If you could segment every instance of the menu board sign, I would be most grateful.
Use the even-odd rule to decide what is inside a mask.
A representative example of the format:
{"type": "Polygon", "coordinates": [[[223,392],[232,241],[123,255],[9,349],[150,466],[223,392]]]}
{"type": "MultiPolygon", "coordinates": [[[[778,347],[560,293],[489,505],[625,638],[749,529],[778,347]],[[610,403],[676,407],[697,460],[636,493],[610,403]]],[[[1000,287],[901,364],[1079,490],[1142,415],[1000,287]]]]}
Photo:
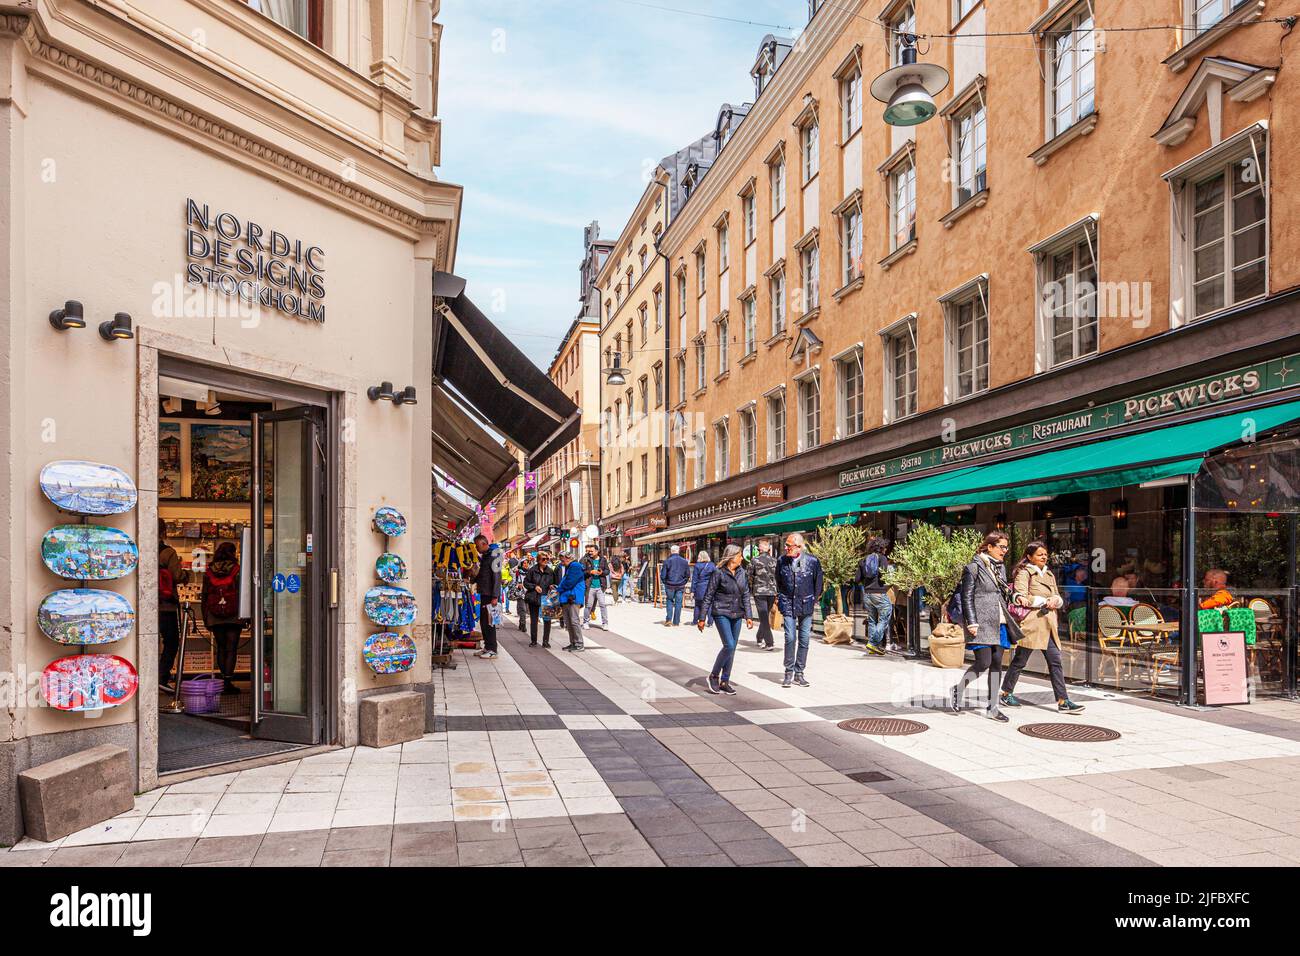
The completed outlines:
{"type": "Polygon", "coordinates": [[[1248,703],[1248,691],[1246,661],[1245,634],[1240,631],[1201,634],[1205,690],[1205,700],[1208,705],[1243,704],[1248,703]]]}

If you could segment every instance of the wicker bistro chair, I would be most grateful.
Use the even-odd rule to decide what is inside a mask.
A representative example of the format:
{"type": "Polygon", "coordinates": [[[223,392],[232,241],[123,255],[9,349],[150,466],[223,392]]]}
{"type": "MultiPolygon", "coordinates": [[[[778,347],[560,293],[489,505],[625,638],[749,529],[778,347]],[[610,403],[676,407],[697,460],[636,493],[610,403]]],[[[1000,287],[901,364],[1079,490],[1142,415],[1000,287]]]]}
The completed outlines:
{"type": "Polygon", "coordinates": [[[1121,677],[1128,677],[1131,667],[1132,654],[1127,652],[1132,648],[1122,628],[1128,621],[1123,608],[1112,605],[1102,605],[1098,607],[1097,618],[1098,640],[1101,653],[1097,677],[1099,682],[1104,678],[1107,662],[1111,665],[1116,689],[1120,688],[1121,677]]]}

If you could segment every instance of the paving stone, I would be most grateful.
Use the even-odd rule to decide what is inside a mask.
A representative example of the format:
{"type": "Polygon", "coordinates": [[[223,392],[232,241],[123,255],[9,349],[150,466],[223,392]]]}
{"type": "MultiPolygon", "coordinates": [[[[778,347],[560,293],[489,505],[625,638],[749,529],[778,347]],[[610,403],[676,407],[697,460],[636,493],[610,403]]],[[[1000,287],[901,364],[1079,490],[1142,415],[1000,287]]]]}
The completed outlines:
{"type": "Polygon", "coordinates": [[[595,833],[624,832],[635,832],[636,828],[630,819],[624,815],[610,813],[576,816],[571,818],[572,824],[579,834],[584,835],[595,833]]]}
{"type": "Polygon", "coordinates": [[[941,822],[922,815],[913,817],[884,818],[881,822],[884,827],[900,835],[909,837],[925,835],[951,833],[951,827],[941,822]]]}
{"type": "Polygon", "coordinates": [[[633,817],[636,828],[648,838],[690,834],[703,835],[700,827],[696,824],[685,814],[677,810],[674,816],[633,817]]]}
{"type": "Polygon", "coordinates": [[[326,845],[326,852],[361,849],[388,848],[393,841],[394,831],[393,826],[372,826],[368,827],[354,827],[331,830],[326,845]]]}
{"type": "Polygon", "coordinates": [[[608,831],[584,834],[581,838],[582,843],[592,856],[628,852],[639,852],[649,850],[650,846],[645,837],[634,831],[608,831]]]}
{"type": "MultiPolygon", "coordinates": [[[[433,855],[454,849],[457,843],[454,832],[446,831],[407,832],[399,830],[392,835],[391,844],[385,844],[385,848],[390,845],[393,853],[406,856],[413,855],[433,855]]],[[[373,846],[367,847],[354,847],[358,849],[377,848],[373,846]]],[[[328,848],[333,848],[332,840],[328,848]]]]}
{"type": "Polygon", "coordinates": [[[392,853],[389,864],[392,867],[456,867],[461,865],[458,853],[454,849],[432,854],[405,854],[392,853]]]}
{"type": "Polygon", "coordinates": [[[925,851],[917,849],[897,850],[876,852],[868,854],[870,861],[878,866],[936,867],[943,866],[943,862],[925,851]]]}
{"type": "Polygon", "coordinates": [[[487,866],[513,862],[522,862],[520,847],[513,839],[509,840],[496,839],[456,844],[460,866],[487,866]]]}
{"type": "Polygon", "coordinates": [[[802,826],[766,827],[765,831],[784,846],[791,847],[840,842],[836,835],[815,823],[805,822],[802,826]]]}
{"type": "Polygon", "coordinates": [[[253,859],[263,840],[263,835],[250,836],[218,837],[198,840],[184,862],[188,864],[223,862],[233,862],[253,859]]]}
{"type": "Polygon", "coordinates": [[[499,821],[484,821],[455,822],[455,835],[457,843],[479,842],[497,840],[515,841],[514,830],[509,820],[499,821]]]}
{"type": "Polygon", "coordinates": [[[325,830],[278,833],[268,833],[264,838],[251,864],[256,867],[275,866],[314,867],[319,865],[322,858],[330,831],[325,830]]]}
{"type": "Polygon", "coordinates": [[[842,867],[851,866],[871,866],[873,862],[855,849],[843,843],[826,844],[791,847],[791,852],[808,866],[842,867]]]}
{"type": "Polygon", "coordinates": [[[326,851],[323,855],[320,866],[325,867],[388,867],[391,854],[389,847],[373,847],[326,851]]]}
{"type": "Polygon", "coordinates": [[[788,861],[797,859],[789,849],[765,836],[764,838],[719,843],[720,848],[737,866],[749,866],[775,862],[788,861]]]}
{"type": "Polygon", "coordinates": [[[570,825],[556,825],[546,827],[530,828],[518,831],[516,835],[519,846],[524,850],[557,846],[567,844],[576,844],[581,845],[582,841],[577,831],[570,825]]]}
{"type": "Polygon", "coordinates": [[[567,843],[558,845],[526,849],[522,850],[523,860],[527,866],[563,867],[589,867],[594,865],[589,855],[579,841],[576,845],[567,843]]]}
{"type": "Polygon", "coordinates": [[[49,858],[45,865],[60,867],[105,867],[114,866],[123,854],[126,844],[110,844],[104,845],[58,848],[49,858]]]}
{"type": "Polygon", "coordinates": [[[881,826],[880,828],[841,832],[834,834],[838,839],[861,852],[868,854],[879,852],[908,850],[916,848],[911,841],[881,826]]]}
{"type": "Polygon", "coordinates": [[[934,835],[917,835],[911,837],[912,843],[917,847],[945,861],[956,857],[985,855],[988,851],[983,845],[958,833],[948,832],[934,835]]]}
{"type": "Polygon", "coordinates": [[[692,833],[655,836],[647,836],[647,840],[654,851],[667,861],[680,856],[694,856],[720,853],[719,847],[700,832],[692,833]]]}
{"type": "Polygon", "coordinates": [[[116,865],[120,867],[150,867],[179,866],[183,864],[197,841],[191,838],[148,841],[128,843],[116,865]]]}
{"type": "Polygon", "coordinates": [[[700,824],[701,829],[713,840],[718,843],[765,838],[767,834],[763,827],[752,821],[745,819],[739,822],[704,823],[700,824]]]}
{"type": "Polygon", "coordinates": [[[672,867],[731,867],[736,865],[728,856],[722,853],[708,855],[688,856],[678,856],[665,859],[665,865],[672,867]]]}
{"type": "Polygon", "coordinates": [[[606,783],[615,797],[660,796],[665,793],[657,784],[649,780],[615,781],[606,779],[606,783]]]}
{"type": "Polygon", "coordinates": [[[666,865],[651,849],[642,851],[631,851],[610,855],[592,855],[592,862],[597,867],[662,867],[666,865]]]}

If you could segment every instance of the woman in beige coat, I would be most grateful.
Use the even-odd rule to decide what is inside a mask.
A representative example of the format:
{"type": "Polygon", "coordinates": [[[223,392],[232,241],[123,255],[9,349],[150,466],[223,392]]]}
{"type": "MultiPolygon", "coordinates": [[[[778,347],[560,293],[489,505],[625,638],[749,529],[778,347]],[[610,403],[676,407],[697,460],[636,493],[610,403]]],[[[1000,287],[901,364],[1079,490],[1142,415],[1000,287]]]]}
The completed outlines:
{"type": "Polygon", "coordinates": [[[1017,645],[1011,664],[1005,675],[1001,689],[1001,704],[1008,707],[1018,707],[1022,704],[1014,695],[1015,685],[1033,650],[1041,650],[1047,662],[1051,682],[1059,713],[1080,714],[1085,708],[1069,699],[1064,678],[1059,644],[1058,611],[1063,605],[1054,576],[1047,566],[1049,552],[1043,541],[1033,541],[1026,548],[1023,556],[1013,573],[1013,588],[1015,604],[1033,609],[1020,625],[1023,638],[1017,645]]]}

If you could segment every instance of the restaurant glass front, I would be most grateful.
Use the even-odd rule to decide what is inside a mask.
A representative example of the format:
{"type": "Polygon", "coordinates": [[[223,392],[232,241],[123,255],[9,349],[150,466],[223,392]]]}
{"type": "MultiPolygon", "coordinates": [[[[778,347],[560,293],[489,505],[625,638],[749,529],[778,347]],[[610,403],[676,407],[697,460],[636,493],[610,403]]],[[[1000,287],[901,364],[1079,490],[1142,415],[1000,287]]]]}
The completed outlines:
{"type": "MultiPolygon", "coordinates": [[[[925,521],[947,528],[972,527],[981,532],[1004,529],[1012,541],[1007,563],[1017,562],[1030,542],[1043,541],[1065,605],[1059,617],[1061,651],[1067,680],[1180,700],[1185,679],[1184,628],[1187,588],[1191,587],[1197,626],[1195,666],[1197,701],[1205,700],[1199,648],[1203,635],[1233,630],[1244,633],[1250,697],[1292,695],[1296,693],[1298,523],[1300,519],[1300,439],[1286,438],[1246,444],[1210,457],[1190,483],[1175,480],[1027,500],[948,507],[910,513],[868,512],[860,521],[900,542],[914,522],[925,521]],[[1193,554],[1191,575],[1184,573],[1189,495],[1192,500],[1193,554]]],[[[897,629],[915,653],[928,654],[929,612],[899,605],[897,629]]],[[[1027,671],[1046,675],[1044,656],[1033,654],[1027,671]]]]}

